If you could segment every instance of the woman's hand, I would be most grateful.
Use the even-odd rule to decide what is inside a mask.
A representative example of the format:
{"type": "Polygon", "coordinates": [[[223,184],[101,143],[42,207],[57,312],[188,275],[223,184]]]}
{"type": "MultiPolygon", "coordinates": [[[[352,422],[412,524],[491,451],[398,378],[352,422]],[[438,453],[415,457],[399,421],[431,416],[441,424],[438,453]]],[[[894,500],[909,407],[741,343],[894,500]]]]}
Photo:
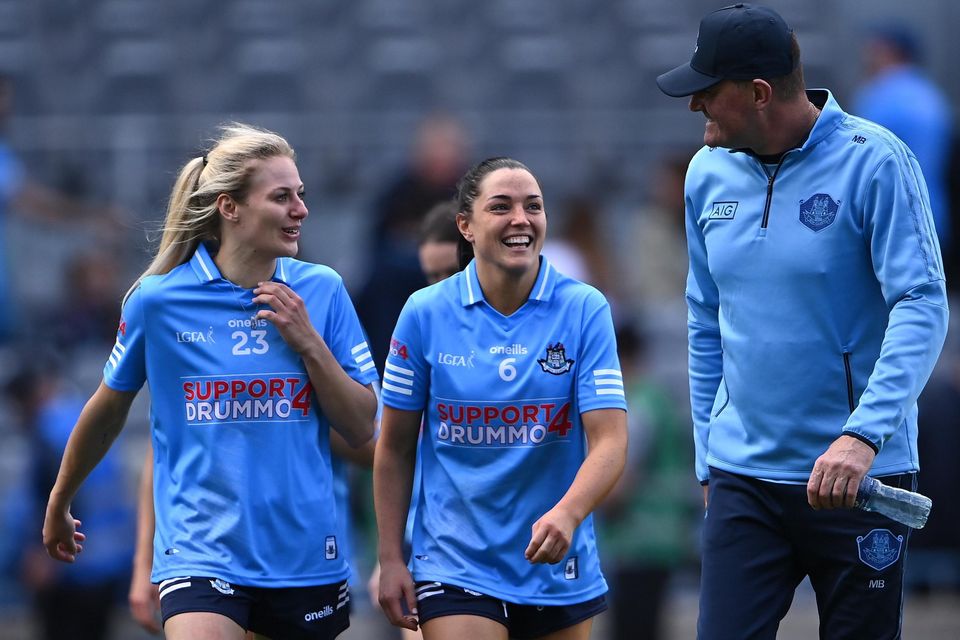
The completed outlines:
{"type": "Polygon", "coordinates": [[[254,295],[253,302],[262,305],[269,305],[270,309],[259,309],[255,318],[269,321],[275,326],[283,339],[295,352],[302,354],[322,339],[311,322],[306,306],[301,297],[285,284],[273,281],[261,282],[253,291],[254,295]]]}
{"type": "Polygon", "coordinates": [[[76,556],[82,552],[85,535],[77,530],[81,525],[81,521],[73,518],[68,509],[64,510],[57,509],[48,504],[42,532],[44,546],[49,556],[59,561],[71,563],[76,562],[76,556]]]}
{"type": "Polygon", "coordinates": [[[418,627],[415,588],[413,580],[406,566],[400,562],[381,563],[380,571],[379,594],[379,603],[389,621],[396,626],[416,631],[418,627]],[[405,615],[404,608],[409,612],[405,615]]]}
{"type": "Polygon", "coordinates": [[[573,516],[560,507],[554,507],[533,524],[531,541],[524,553],[525,558],[532,564],[541,563],[555,564],[561,561],[569,550],[574,532],[579,523],[573,516]]]}

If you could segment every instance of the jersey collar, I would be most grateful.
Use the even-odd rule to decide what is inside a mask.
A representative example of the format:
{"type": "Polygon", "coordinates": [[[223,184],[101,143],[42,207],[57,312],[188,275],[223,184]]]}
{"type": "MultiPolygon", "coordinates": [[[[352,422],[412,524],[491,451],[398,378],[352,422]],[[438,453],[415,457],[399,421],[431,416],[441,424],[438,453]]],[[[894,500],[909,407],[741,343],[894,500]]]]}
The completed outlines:
{"type": "MultiPolygon", "coordinates": [[[[528,302],[532,300],[545,302],[550,300],[556,283],[558,273],[545,257],[540,255],[540,267],[537,278],[528,298],[528,302]]],[[[464,308],[485,300],[478,278],[474,258],[465,268],[460,283],[461,302],[464,308]]]]}
{"type": "Polygon", "coordinates": [[[823,89],[812,89],[807,91],[808,99],[821,109],[821,114],[817,119],[811,132],[801,148],[810,148],[829,136],[842,122],[847,116],[829,90],[823,89]]]}
{"type": "Polygon", "coordinates": [[[760,156],[748,148],[729,149],[729,153],[744,153],[757,159],[766,164],[778,164],[786,154],[798,149],[804,150],[812,147],[829,136],[842,122],[847,117],[846,113],[842,110],[830,91],[825,89],[808,89],[806,93],[808,100],[822,110],[805,140],[799,146],[786,150],[778,156],[772,158],[765,156],[760,156]]]}
{"type": "MultiPolygon", "coordinates": [[[[206,244],[201,241],[190,261],[190,265],[201,283],[206,283],[218,280],[226,280],[219,271],[212,257],[206,244]]],[[[285,284],[289,284],[288,277],[288,266],[286,263],[290,258],[281,257],[276,260],[276,267],[272,280],[281,282],[285,284]]]]}

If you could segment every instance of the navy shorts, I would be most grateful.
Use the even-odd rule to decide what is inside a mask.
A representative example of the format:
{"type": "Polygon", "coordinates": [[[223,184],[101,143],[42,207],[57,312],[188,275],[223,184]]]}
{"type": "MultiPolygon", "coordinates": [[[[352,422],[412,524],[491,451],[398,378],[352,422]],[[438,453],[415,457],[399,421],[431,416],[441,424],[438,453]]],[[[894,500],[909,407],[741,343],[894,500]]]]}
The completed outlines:
{"type": "Polygon", "coordinates": [[[510,603],[466,588],[439,582],[416,582],[418,617],[420,625],[432,619],[452,615],[472,615],[492,619],[507,627],[510,637],[522,640],[537,638],[575,625],[599,614],[607,609],[606,599],[604,595],[577,604],[554,606],[526,605],[510,603]]]}
{"type": "Polygon", "coordinates": [[[335,638],[349,627],[349,590],[346,582],[310,587],[280,588],[242,587],[213,577],[184,577],[162,581],[159,590],[161,613],[164,623],[171,617],[181,613],[198,612],[212,612],[228,617],[244,629],[272,638],[298,640],[326,640],[335,638]]]}
{"type": "MultiPolygon", "coordinates": [[[[703,530],[701,585],[698,636],[699,640],[775,639],[779,623],[790,608],[795,589],[808,576],[816,595],[820,619],[820,637],[880,640],[900,638],[904,561],[910,529],[882,515],[857,509],[813,510],[807,502],[806,485],[772,483],[711,468],[707,510],[703,530]]],[[[879,478],[886,484],[916,490],[915,473],[879,478]]]]}

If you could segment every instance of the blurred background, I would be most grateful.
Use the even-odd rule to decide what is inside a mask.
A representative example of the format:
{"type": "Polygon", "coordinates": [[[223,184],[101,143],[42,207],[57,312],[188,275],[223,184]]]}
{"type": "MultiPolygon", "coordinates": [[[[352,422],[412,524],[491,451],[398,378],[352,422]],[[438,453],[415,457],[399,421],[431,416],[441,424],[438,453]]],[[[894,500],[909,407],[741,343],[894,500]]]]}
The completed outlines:
{"type": "MultiPolygon", "coordinates": [[[[615,592],[630,594],[635,629],[617,632],[618,606],[597,620],[596,638],[692,638],[695,634],[700,489],[694,477],[686,381],[682,183],[687,161],[702,142],[703,118],[657,90],[655,76],[689,59],[701,16],[727,3],[683,0],[0,0],[0,290],[7,308],[0,318],[0,617],[0,637],[41,639],[45,620],[93,617],[90,638],[142,638],[125,608],[133,543],[135,489],[147,439],[148,392],[144,389],[121,437],[73,505],[91,538],[79,567],[66,568],[44,558],[39,543],[43,509],[67,437],[83,402],[96,387],[115,336],[121,296],[149,261],[173,180],[183,162],[202,154],[220,123],[237,120],[277,130],[295,146],[311,212],[301,243],[301,258],[330,265],[343,275],[382,363],[386,341],[405,296],[423,284],[415,256],[419,219],[435,202],[452,194],[454,182],[468,165],[490,155],[510,155],[528,164],[541,181],[551,224],[546,253],[564,272],[601,287],[613,304],[631,408],[630,470],[598,518],[607,575],[615,592]]],[[[886,124],[916,151],[928,179],[952,293],[956,291],[960,222],[960,75],[957,71],[960,4],[949,0],[770,0],[798,33],[808,87],[829,87],[845,109],[886,124]]],[[[960,468],[953,459],[960,448],[960,339],[954,329],[921,403],[921,488],[935,503],[928,526],[911,539],[904,637],[960,637],[960,468]]],[[[368,471],[350,472],[356,546],[353,627],[344,638],[395,638],[363,594],[375,551],[368,471]]],[[[781,631],[782,638],[816,637],[816,604],[804,585],[781,631]]]]}

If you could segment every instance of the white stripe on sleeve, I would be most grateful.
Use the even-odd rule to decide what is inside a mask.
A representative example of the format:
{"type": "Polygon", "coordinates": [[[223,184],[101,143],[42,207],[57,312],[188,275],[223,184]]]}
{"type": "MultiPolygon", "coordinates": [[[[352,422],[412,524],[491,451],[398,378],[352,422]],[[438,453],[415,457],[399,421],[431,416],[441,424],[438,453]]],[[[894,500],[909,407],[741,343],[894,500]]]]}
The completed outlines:
{"type": "Polygon", "coordinates": [[[413,382],[411,379],[394,375],[388,371],[384,373],[384,379],[401,384],[409,386],[412,386],[413,382]]]}
{"type": "Polygon", "coordinates": [[[396,365],[388,361],[385,366],[387,370],[394,372],[398,374],[404,374],[408,376],[413,377],[414,375],[414,371],[410,369],[404,368],[396,365]]]}
{"type": "Polygon", "coordinates": [[[623,390],[614,388],[609,389],[603,388],[605,389],[597,389],[596,392],[597,395],[616,395],[621,397],[625,397],[625,394],[623,390]]]}
{"type": "Polygon", "coordinates": [[[408,396],[412,396],[412,389],[410,389],[399,387],[387,382],[383,382],[383,389],[388,390],[408,396]]]}
{"type": "Polygon", "coordinates": [[[358,352],[368,348],[368,343],[365,341],[355,346],[351,350],[351,354],[355,356],[358,352]]]}

